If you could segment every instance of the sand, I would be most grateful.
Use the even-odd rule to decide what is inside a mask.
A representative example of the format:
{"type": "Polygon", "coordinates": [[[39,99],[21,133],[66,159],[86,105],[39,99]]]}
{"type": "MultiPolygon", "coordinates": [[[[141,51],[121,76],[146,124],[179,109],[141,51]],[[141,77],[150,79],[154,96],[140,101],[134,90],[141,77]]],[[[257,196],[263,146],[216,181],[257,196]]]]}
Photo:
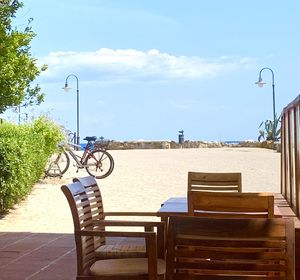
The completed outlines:
{"type": "MultiPolygon", "coordinates": [[[[242,172],[243,192],[280,192],[280,154],[272,150],[252,148],[204,148],[202,149],[146,150],[124,150],[108,151],[113,155],[115,162],[115,168],[112,174],[105,179],[97,180],[102,192],[105,210],[110,211],[157,211],[162,202],[173,196],[186,196],[188,171],[217,172],[242,172]]],[[[31,194],[4,217],[0,221],[0,232],[11,232],[70,233],[74,231],[70,211],[66,199],[60,189],[62,184],[71,183],[73,177],[81,177],[89,175],[82,169],[76,174],[76,168],[72,166],[62,178],[49,178],[43,179],[35,185],[31,194]]]]}

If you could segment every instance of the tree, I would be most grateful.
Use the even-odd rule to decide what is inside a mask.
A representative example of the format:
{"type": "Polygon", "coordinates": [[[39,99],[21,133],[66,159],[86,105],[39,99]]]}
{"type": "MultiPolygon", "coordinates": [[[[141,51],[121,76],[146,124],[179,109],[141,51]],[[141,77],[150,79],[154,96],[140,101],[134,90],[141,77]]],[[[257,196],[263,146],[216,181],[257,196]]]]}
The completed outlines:
{"type": "Polygon", "coordinates": [[[28,19],[28,24],[22,32],[12,25],[12,21],[16,16],[17,10],[23,7],[23,3],[18,0],[0,0],[0,113],[4,112],[9,106],[17,106],[21,104],[33,105],[34,104],[39,104],[44,100],[44,96],[39,85],[32,86],[31,83],[42,71],[46,70],[46,66],[36,67],[37,59],[33,57],[30,52],[30,44],[35,35],[30,25],[32,18],[28,19]]]}

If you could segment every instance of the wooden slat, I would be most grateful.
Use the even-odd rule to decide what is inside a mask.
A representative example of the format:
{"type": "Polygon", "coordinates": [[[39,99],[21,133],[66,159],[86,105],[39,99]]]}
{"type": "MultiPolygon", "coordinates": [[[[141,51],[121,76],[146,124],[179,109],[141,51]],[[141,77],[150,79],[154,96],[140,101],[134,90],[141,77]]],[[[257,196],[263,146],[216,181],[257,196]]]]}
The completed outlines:
{"type": "Polygon", "coordinates": [[[292,112],[293,124],[293,136],[292,134],[293,140],[293,170],[292,174],[293,178],[293,192],[292,190],[293,196],[293,204],[292,202],[293,210],[296,212],[298,212],[298,206],[296,190],[299,190],[298,183],[298,177],[295,173],[297,172],[298,152],[298,137],[297,133],[298,127],[297,111],[297,107],[295,107],[292,112]]]}
{"type": "Polygon", "coordinates": [[[194,191],[236,191],[236,187],[230,187],[226,186],[226,187],[222,185],[223,186],[215,184],[214,186],[201,186],[197,185],[197,186],[192,185],[191,189],[194,191]]]}
{"type": "MultiPolygon", "coordinates": [[[[235,240],[237,239],[231,240],[228,237],[226,240],[226,244],[229,246],[237,246],[237,245],[245,250],[248,249],[248,250],[252,248],[253,247],[258,248],[262,248],[263,251],[265,247],[271,248],[285,248],[286,245],[285,242],[278,240],[261,240],[255,239],[257,240],[252,240],[250,244],[249,239],[250,238],[235,240]]],[[[183,246],[188,246],[207,247],[207,244],[214,247],[218,247],[223,245],[225,239],[220,238],[218,239],[211,239],[207,238],[207,239],[202,238],[202,239],[193,238],[192,240],[188,238],[181,237],[181,236],[177,237],[177,242],[183,246]]]]}
{"type": "Polygon", "coordinates": [[[221,179],[223,180],[218,180],[218,181],[214,179],[210,180],[205,180],[207,181],[202,180],[192,179],[192,183],[191,186],[193,187],[197,187],[197,185],[210,186],[208,185],[217,186],[235,186],[237,183],[237,181],[227,180],[228,181],[221,179]]]}
{"type": "MultiPolygon", "coordinates": [[[[212,259],[204,261],[199,261],[199,260],[192,262],[181,262],[176,259],[175,264],[175,269],[202,270],[213,270],[211,271],[219,274],[221,270],[224,274],[229,272],[235,275],[234,271],[238,271],[238,273],[244,272],[248,274],[253,274],[260,272],[268,272],[273,273],[282,272],[286,272],[286,262],[278,263],[272,263],[272,261],[268,262],[260,263],[256,260],[255,262],[249,262],[237,261],[233,262],[232,260],[216,260],[212,259]]],[[[186,260],[191,260],[190,258],[186,260]]]]}
{"type": "Polygon", "coordinates": [[[281,172],[281,193],[284,197],[286,200],[287,188],[288,167],[287,152],[287,127],[286,122],[287,116],[287,112],[283,111],[282,116],[282,124],[281,131],[282,137],[281,135],[282,141],[281,146],[282,144],[281,151],[281,167],[282,165],[281,172]]]}
{"type": "Polygon", "coordinates": [[[266,252],[266,248],[261,248],[261,250],[252,250],[249,252],[243,248],[228,248],[218,247],[211,249],[209,246],[206,250],[206,247],[193,249],[189,248],[179,249],[175,251],[175,257],[192,258],[199,258],[199,253],[201,253],[201,259],[206,259],[210,258],[211,259],[215,258],[219,259],[238,260],[242,262],[243,259],[246,259],[248,261],[252,260],[256,261],[261,260],[261,261],[266,260],[284,260],[287,256],[282,252],[266,252]]]}
{"type": "MultiPolygon", "coordinates": [[[[210,275],[207,273],[203,275],[192,275],[188,273],[181,273],[174,276],[173,280],[266,280],[266,277],[267,276],[253,275],[242,276],[236,275],[226,275],[228,276],[220,275],[210,275]]],[[[267,279],[270,280],[286,280],[285,276],[280,276],[276,275],[278,276],[269,276],[267,279]]]]}

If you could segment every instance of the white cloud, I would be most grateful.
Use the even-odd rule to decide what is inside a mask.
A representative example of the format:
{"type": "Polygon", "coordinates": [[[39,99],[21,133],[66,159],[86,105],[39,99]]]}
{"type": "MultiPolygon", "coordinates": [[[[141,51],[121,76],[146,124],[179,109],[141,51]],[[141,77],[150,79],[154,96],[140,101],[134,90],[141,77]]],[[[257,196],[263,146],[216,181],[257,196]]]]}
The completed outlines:
{"type": "Polygon", "coordinates": [[[39,62],[48,65],[48,70],[41,75],[45,82],[59,79],[69,73],[75,73],[80,76],[82,81],[97,81],[116,82],[147,81],[154,82],[173,79],[202,79],[211,77],[228,72],[237,70],[243,68],[247,68],[253,64],[254,59],[247,57],[229,57],[223,56],[219,58],[211,59],[205,59],[198,56],[177,56],[170,54],[161,52],[156,49],[152,49],[147,52],[131,49],[119,49],[115,50],[106,48],[102,48],[93,52],[81,52],[67,51],[51,52],[48,56],[39,58],[39,62]]]}

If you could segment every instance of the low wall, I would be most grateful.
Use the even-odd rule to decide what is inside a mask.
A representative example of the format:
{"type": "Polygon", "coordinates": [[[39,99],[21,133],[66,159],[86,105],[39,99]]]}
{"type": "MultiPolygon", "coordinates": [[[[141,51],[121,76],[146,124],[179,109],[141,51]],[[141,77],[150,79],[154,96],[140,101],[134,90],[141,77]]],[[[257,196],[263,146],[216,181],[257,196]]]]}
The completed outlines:
{"type": "Polygon", "coordinates": [[[182,145],[177,142],[168,140],[162,141],[117,141],[111,140],[107,149],[111,150],[115,150],[142,149],[168,149],[191,148],[210,148],[233,147],[250,147],[259,148],[278,149],[279,144],[275,144],[272,142],[249,142],[251,141],[240,142],[236,144],[230,144],[222,142],[197,141],[185,141],[182,145]]]}

